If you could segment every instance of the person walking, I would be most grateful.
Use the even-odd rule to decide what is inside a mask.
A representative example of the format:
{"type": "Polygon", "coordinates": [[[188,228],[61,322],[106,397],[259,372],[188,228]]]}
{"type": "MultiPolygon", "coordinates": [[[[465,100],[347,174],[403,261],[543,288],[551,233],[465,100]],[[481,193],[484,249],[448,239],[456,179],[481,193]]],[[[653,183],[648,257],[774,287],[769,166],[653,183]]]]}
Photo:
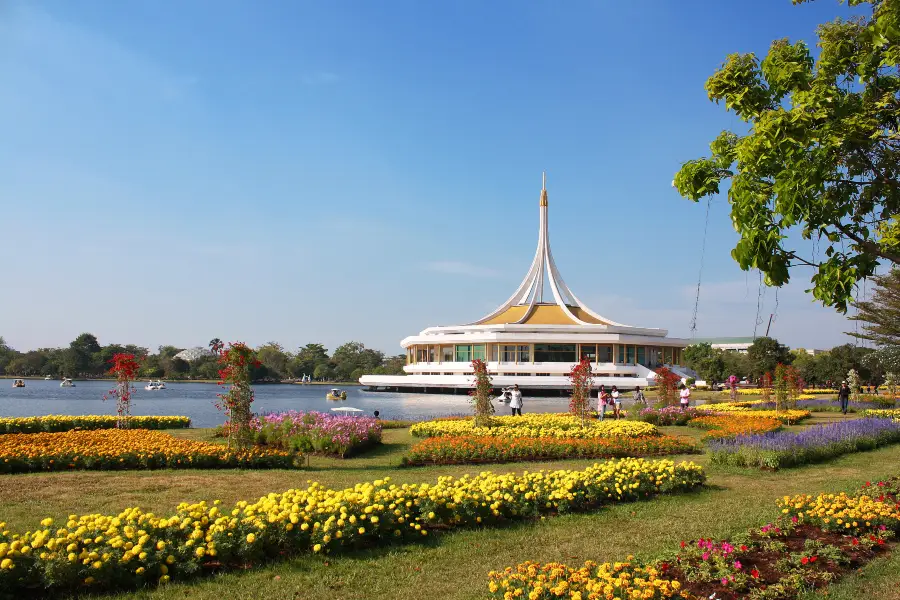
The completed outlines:
{"type": "Polygon", "coordinates": [[[523,403],[522,394],[517,384],[513,388],[511,395],[510,405],[511,411],[511,415],[514,416],[516,415],[521,416],[522,414],[523,403]]]}
{"type": "Polygon", "coordinates": [[[616,385],[612,386],[610,395],[614,410],[614,416],[617,421],[620,418],[621,402],[620,394],[616,385]]]}
{"type": "Polygon", "coordinates": [[[848,411],[849,402],[850,394],[850,389],[846,381],[842,381],[841,386],[838,392],[838,398],[840,401],[840,409],[843,414],[846,415],[848,411]]]}
{"type": "Polygon", "coordinates": [[[640,387],[636,387],[633,393],[633,401],[635,405],[646,405],[646,400],[642,391],[640,387]]]}
{"type": "Polygon", "coordinates": [[[689,407],[691,393],[689,388],[683,382],[680,387],[680,406],[683,411],[689,407]]]}
{"type": "Polygon", "coordinates": [[[600,385],[598,392],[598,419],[602,421],[604,418],[606,410],[609,397],[604,385],[600,385]]]}

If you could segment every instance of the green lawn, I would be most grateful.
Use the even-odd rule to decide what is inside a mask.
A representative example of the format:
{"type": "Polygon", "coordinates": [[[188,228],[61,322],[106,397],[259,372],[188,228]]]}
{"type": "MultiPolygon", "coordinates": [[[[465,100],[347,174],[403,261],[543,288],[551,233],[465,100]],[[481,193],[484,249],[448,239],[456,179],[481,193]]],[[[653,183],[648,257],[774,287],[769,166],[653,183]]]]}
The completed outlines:
{"type": "MultiPolygon", "coordinates": [[[[619,560],[630,554],[651,559],[676,548],[680,540],[709,536],[719,539],[774,517],[774,499],[785,494],[855,489],[862,482],[898,474],[900,445],[872,452],[848,455],[827,463],[779,472],[765,472],[709,466],[706,455],[684,457],[707,467],[709,488],[700,492],[605,508],[597,513],[564,516],[492,530],[466,530],[429,537],[424,544],[392,547],[333,557],[301,556],[260,568],[128,595],[153,599],[312,598],[347,599],[480,598],[486,591],[486,572],[529,560],[569,562],[619,560]]],[[[415,440],[404,430],[387,430],[384,447],[359,458],[341,460],[312,457],[308,471],[222,471],[88,472],[3,476],[0,492],[0,518],[16,529],[34,528],[43,516],[63,517],[71,513],[114,512],[134,504],[161,514],[171,511],[178,502],[218,498],[228,503],[300,486],[313,479],[334,487],[390,476],[397,482],[432,481],[441,475],[476,473],[487,469],[455,466],[402,469],[397,466],[406,447],[415,440]]],[[[900,551],[875,563],[828,591],[833,598],[900,598],[895,586],[900,551]]],[[[490,470],[501,472],[557,468],[582,468],[593,460],[497,465],[490,470]]],[[[704,432],[686,427],[663,428],[666,433],[699,437],[704,432]]],[[[208,440],[209,430],[172,431],[176,435],[208,440]]],[[[816,415],[815,423],[847,418],[839,414],[816,415]]]]}

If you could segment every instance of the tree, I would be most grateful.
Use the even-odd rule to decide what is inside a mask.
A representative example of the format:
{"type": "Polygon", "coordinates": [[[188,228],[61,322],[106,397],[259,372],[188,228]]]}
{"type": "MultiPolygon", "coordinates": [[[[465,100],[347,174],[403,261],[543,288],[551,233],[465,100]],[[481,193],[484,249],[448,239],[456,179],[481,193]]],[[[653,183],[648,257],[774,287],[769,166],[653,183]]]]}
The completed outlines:
{"type": "Polygon", "coordinates": [[[361,342],[348,342],[337,348],[330,359],[334,365],[335,374],[339,380],[346,381],[352,380],[353,372],[360,368],[364,372],[371,372],[383,363],[384,357],[383,352],[367,349],[361,342]]]}
{"type": "Polygon", "coordinates": [[[83,333],[70,343],[68,355],[66,359],[66,371],[69,376],[76,376],[84,374],[88,375],[101,372],[103,367],[100,356],[101,347],[97,339],[93,334],[87,333],[83,333]]]}
{"type": "Polygon", "coordinates": [[[254,365],[260,365],[253,350],[241,342],[233,342],[220,353],[218,361],[220,367],[219,376],[224,385],[229,386],[226,393],[218,395],[220,399],[220,407],[225,413],[227,417],[226,430],[228,434],[228,445],[243,449],[249,447],[252,442],[251,422],[252,418],[251,406],[254,399],[250,371],[254,365]]]}
{"type": "Polygon", "coordinates": [[[583,426],[588,416],[590,405],[591,388],[593,380],[591,363],[588,358],[583,358],[578,364],[574,366],[569,376],[572,391],[569,406],[569,410],[572,415],[581,419],[583,426]]]}
{"type": "Polygon", "coordinates": [[[474,411],[474,425],[477,427],[487,427],[491,425],[490,418],[494,413],[494,407],[491,400],[492,388],[492,380],[487,370],[486,363],[482,360],[476,359],[471,362],[474,373],[474,389],[470,392],[470,396],[474,411]]]}
{"type": "Polygon", "coordinates": [[[670,406],[674,405],[678,402],[679,396],[677,390],[677,386],[680,380],[678,376],[666,367],[659,367],[656,371],[657,398],[658,404],[665,406],[670,406]]]}
{"type": "Polygon", "coordinates": [[[133,383],[140,369],[139,360],[132,354],[117,353],[109,361],[111,365],[108,373],[116,378],[116,387],[111,390],[104,396],[104,400],[112,397],[116,398],[117,416],[117,428],[122,429],[128,428],[129,424],[131,408],[131,399],[135,389],[133,383]]]}
{"type": "Polygon", "coordinates": [[[208,345],[211,352],[216,355],[224,348],[224,344],[220,338],[213,338],[208,345]]]}
{"type": "Polygon", "coordinates": [[[764,337],[760,337],[755,340],[748,349],[747,354],[751,376],[758,377],[766,373],[771,373],[775,371],[776,366],[780,363],[787,365],[791,363],[792,357],[788,348],[772,338],[764,337]]]}
{"type": "Polygon", "coordinates": [[[315,343],[307,344],[298,351],[291,365],[292,375],[299,377],[305,375],[310,375],[318,379],[321,377],[315,373],[320,365],[325,365],[325,369],[319,372],[323,372],[328,370],[327,365],[329,361],[327,350],[322,344],[315,343]]]}
{"type": "Polygon", "coordinates": [[[287,353],[285,353],[282,346],[276,342],[269,342],[257,348],[257,356],[259,360],[271,375],[280,379],[286,378],[289,375],[288,364],[291,358],[287,353]]]}
{"type": "Polygon", "coordinates": [[[682,196],[695,201],[717,194],[726,181],[732,222],[740,237],[731,255],[743,270],[759,269],[767,285],[780,286],[789,281],[791,270],[799,266],[813,267],[812,294],[823,304],[845,313],[857,282],[874,274],[878,260],[900,265],[900,138],[898,134],[900,39],[896,0],[852,0],[850,4],[872,4],[872,16],[859,20],[837,20],[818,27],[819,56],[815,62],[805,42],[774,41],[762,62],[753,54],[731,54],[705,85],[710,100],[721,102],[751,126],[746,136],[724,131],[710,144],[711,156],[684,163],[672,182],[682,196]],[[796,249],[787,232],[797,226],[804,240],[812,240],[808,251],[796,249]]]}
{"type": "Polygon", "coordinates": [[[900,268],[894,268],[887,274],[873,278],[875,285],[871,298],[855,304],[859,314],[850,318],[863,324],[862,332],[850,332],[849,334],[863,340],[872,341],[878,349],[867,363],[883,371],[900,369],[900,268]]]}
{"type": "Polygon", "coordinates": [[[725,360],[722,351],[712,348],[711,344],[707,343],[700,343],[687,346],[684,351],[683,357],[686,366],[696,371],[700,378],[712,383],[722,381],[727,377],[725,360]]]}

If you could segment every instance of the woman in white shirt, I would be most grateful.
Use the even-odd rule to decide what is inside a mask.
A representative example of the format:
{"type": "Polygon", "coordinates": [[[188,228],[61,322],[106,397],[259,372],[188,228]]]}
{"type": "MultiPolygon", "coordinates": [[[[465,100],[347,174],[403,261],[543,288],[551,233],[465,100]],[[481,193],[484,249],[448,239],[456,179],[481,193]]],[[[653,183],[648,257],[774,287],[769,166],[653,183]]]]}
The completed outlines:
{"type": "Polygon", "coordinates": [[[686,409],[689,405],[691,393],[689,388],[684,384],[682,382],[680,393],[680,403],[681,409],[686,409]]]}
{"type": "Polygon", "coordinates": [[[617,420],[620,418],[621,402],[620,394],[616,385],[612,386],[610,395],[613,403],[614,411],[614,416],[617,420]]]}
{"type": "Polygon", "coordinates": [[[517,413],[520,417],[522,414],[521,410],[523,406],[522,398],[522,394],[519,389],[518,385],[514,385],[513,389],[511,393],[511,398],[510,403],[511,413],[514,417],[517,413]]]}

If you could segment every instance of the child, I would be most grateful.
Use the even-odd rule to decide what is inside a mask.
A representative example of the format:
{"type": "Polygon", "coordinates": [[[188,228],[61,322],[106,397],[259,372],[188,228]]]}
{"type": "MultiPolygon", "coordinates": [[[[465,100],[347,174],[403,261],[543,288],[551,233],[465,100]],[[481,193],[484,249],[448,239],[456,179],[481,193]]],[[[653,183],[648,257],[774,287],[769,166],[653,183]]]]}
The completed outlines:
{"type": "Polygon", "coordinates": [[[607,406],[608,399],[609,397],[603,385],[600,385],[598,393],[598,417],[601,422],[604,418],[607,406]]]}

